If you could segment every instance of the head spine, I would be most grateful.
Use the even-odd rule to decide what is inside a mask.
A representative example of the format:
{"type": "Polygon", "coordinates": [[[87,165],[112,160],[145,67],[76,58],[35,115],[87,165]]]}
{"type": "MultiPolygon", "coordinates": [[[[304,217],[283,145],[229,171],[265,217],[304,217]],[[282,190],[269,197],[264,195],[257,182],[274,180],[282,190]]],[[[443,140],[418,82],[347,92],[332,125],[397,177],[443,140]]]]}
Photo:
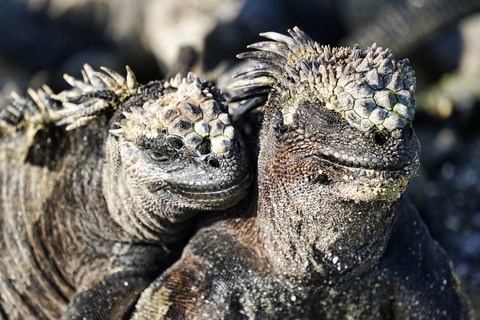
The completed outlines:
{"type": "Polygon", "coordinates": [[[383,49],[375,44],[362,51],[357,44],[352,48],[345,47],[333,48],[315,43],[308,35],[297,27],[288,30],[289,36],[273,32],[261,33],[260,35],[270,40],[256,43],[247,47],[257,50],[239,54],[238,58],[258,61],[243,69],[236,75],[237,81],[230,87],[242,90],[244,98],[249,98],[249,92],[260,92],[260,88],[271,87],[280,98],[284,124],[293,126],[296,122],[297,110],[303,103],[315,104],[337,112],[351,125],[363,131],[368,131],[372,129],[392,131],[409,125],[414,117],[415,99],[414,101],[415,81],[414,72],[407,59],[396,61],[392,52],[388,49],[383,49]]]}
{"type": "Polygon", "coordinates": [[[101,71],[95,71],[90,65],[85,64],[82,73],[83,81],[74,78],[66,73],[64,76],[65,81],[72,86],[72,89],[63,91],[58,94],[52,95],[53,98],[61,102],[64,108],[60,110],[57,115],[58,118],[57,125],[67,125],[66,129],[71,130],[85,126],[100,114],[118,109],[121,104],[127,99],[133,95],[139,93],[140,87],[132,70],[126,65],[127,74],[126,78],[122,76],[118,73],[106,67],[101,67],[101,71]]]}
{"type": "Polygon", "coordinates": [[[176,141],[176,146],[184,146],[190,151],[202,157],[212,154],[216,156],[230,156],[235,138],[235,129],[231,123],[223,93],[209,82],[202,82],[196,74],[189,72],[185,78],[179,74],[168,80],[142,85],[138,83],[132,70],[127,66],[127,74],[125,78],[111,69],[100,67],[101,71],[94,71],[87,63],[82,71],[83,81],[67,75],[63,77],[73,88],[51,96],[62,103],[63,108],[56,113],[56,125],[67,125],[66,130],[72,130],[86,125],[101,114],[116,111],[122,113],[122,118],[114,123],[114,127],[108,130],[111,134],[122,139],[134,142],[139,142],[143,139],[155,139],[161,137],[176,141]],[[161,93],[156,100],[152,97],[146,101],[131,103],[132,98],[141,96],[148,97],[147,88],[153,86],[161,93]]]}

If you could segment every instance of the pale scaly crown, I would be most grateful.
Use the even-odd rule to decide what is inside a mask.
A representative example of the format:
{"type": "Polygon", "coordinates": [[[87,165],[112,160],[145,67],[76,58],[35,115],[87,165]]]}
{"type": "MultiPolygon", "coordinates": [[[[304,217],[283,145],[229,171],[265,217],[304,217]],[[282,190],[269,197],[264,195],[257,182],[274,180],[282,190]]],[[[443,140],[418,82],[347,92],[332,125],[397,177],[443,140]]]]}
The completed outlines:
{"type": "Polygon", "coordinates": [[[232,85],[232,89],[240,89],[246,92],[261,92],[259,88],[271,86],[283,98],[282,111],[285,125],[295,124],[297,108],[304,102],[317,103],[328,109],[336,111],[353,126],[363,131],[368,131],[374,127],[380,130],[391,131],[402,128],[411,123],[415,112],[415,102],[414,98],[415,84],[414,72],[407,59],[395,61],[393,53],[388,49],[383,49],[375,44],[363,51],[357,46],[352,48],[321,46],[298,28],[294,26],[293,30],[288,30],[291,37],[273,32],[262,33],[261,35],[272,40],[256,43],[248,46],[258,50],[239,54],[240,58],[260,61],[239,72],[237,82],[232,85]]]}
{"type": "Polygon", "coordinates": [[[210,141],[210,151],[218,155],[230,151],[235,134],[234,128],[231,124],[226,105],[223,98],[218,89],[199,79],[195,74],[189,73],[184,79],[179,75],[164,83],[164,89],[174,89],[155,100],[149,100],[140,106],[131,108],[129,111],[123,112],[124,118],[118,124],[119,128],[111,131],[114,135],[122,135],[125,140],[136,141],[140,136],[153,139],[162,134],[170,136],[175,136],[182,139],[185,146],[192,150],[197,150],[206,139],[210,141]]]}

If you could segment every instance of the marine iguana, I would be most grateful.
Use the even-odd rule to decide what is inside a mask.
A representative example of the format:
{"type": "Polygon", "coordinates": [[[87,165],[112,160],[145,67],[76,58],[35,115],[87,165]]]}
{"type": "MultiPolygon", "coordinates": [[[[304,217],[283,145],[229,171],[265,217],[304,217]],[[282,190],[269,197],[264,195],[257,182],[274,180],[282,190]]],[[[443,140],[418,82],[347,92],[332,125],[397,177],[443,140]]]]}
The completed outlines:
{"type": "Polygon", "coordinates": [[[244,88],[246,98],[270,86],[271,92],[263,109],[264,118],[260,134],[257,185],[248,198],[222,218],[200,229],[186,247],[181,258],[144,292],[136,306],[133,319],[469,319],[469,308],[447,257],[432,239],[414,207],[402,194],[419,167],[419,144],[413,130],[415,77],[408,60],[396,61],[392,52],[374,45],[364,50],[358,48],[332,48],[320,45],[295,26],[288,36],[272,32],[261,34],[272,41],[256,43],[249,47],[259,50],[242,53],[240,57],[259,61],[240,73],[236,88],[244,88]]]}
{"type": "Polygon", "coordinates": [[[29,91],[30,98],[15,96],[11,105],[0,110],[0,229],[0,319],[122,319],[127,316],[142,290],[166,268],[176,254],[176,244],[188,229],[188,219],[203,210],[222,209],[233,205],[246,195],[251,179],[249,163],[242,138],[231,123],[222,92],[208,82],[202,82],[195,74],[139,85],[128,66],[126,78],[107,68],[97,71],[86,65],[83,71],[83,81],[65,76],[73,88],[55,95],[49,88],[29,91]]]}

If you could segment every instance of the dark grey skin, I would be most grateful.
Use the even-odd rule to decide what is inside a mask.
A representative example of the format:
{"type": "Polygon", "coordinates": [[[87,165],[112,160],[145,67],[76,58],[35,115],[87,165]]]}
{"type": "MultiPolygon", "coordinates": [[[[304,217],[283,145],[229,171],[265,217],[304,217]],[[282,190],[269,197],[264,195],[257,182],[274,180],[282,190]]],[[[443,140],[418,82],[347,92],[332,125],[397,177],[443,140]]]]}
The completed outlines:
{"type": "Polygon", "coordinates": [[[260,135],[257,187],[246,200],[219,220],[201,229],[190,241],[181,258],[144,292],[136,306],[135,319],[471,319],[469,308],[447,257],[432,239],[413,206],[402,194],[418,167],[419,143],[411,127],[413,99],[389,100],[393,105],[385,105],[381,98],[391,92],[399,96],[414,91],[414,75],[407,61],[395,61],[391,52],[372,46],[368,50],[320,47],[298,28],[294,28],[288,37],[274,33],[263,34],[276,41],[251,45],[260,50],[241,55],[260,61],[242,75],[242,84],[253,89],[271,85],[272,91],[263,110],[264,117],[260,135]],[[345,111],[349,103],[336,104],[336,97],[345,92],[352,95],[355,101],[353,110],[359,117],[345,111]],[[376,106],[370,107],[371,114],[364,114],[356,101],[364,101],[369,94],[374,95],[376,106]],[[374,114],[376,108],[383,108],[386,121],[380,123],[374,114]],[[371,70],[377,70],[384,80],[376,85],[371,70]],[[342,84],[344,78],[355,79],[352,86],[342,84]],[[407,107],[402,115],[398,102],[407,107]],[[394,110],[396,116],[388,114],[386,110],[394,110]],[[370,127],[363,119],[372,120],[370,127]],[[356,98],[357,93],[363,94],[363,98],[356,98]]]}
{"type": "Polygon", "coordinates": [[[84,83],[69,78],[75,89],[56,95],[44,91],[30,92],[33,100],[18,98],[0,113],[0,258],[0,319],[127,319],[140,294],[178,255],[180,243],[188,236],[192,217],[202,211],[218,210],[232,206],[245,196],[250,182],[249,164],[242,139],[231,125],[218,123],[229,121],[221,91],[191,74],[186,77],[140,85],[109,70],[103,75],[86,67],[84,83]],[[196,140],[193,124],[211,119],[209,132],[200,128],[203,138],[196,140]],[[181,101],[189,101],[189,105],[175,104],[180,95],[181,101]]]}

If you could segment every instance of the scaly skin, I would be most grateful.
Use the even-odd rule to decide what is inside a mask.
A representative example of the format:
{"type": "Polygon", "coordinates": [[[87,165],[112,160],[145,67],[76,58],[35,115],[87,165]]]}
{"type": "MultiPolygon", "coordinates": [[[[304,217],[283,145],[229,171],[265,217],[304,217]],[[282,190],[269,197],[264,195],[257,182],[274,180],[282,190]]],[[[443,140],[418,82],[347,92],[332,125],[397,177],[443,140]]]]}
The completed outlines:
{"type": "Polygon", "coordinates": [[[189,219],[200,211],[226,208],[235,204],[244,196],[251,179],[243,141],[231,124],[221,92],[191,73],[185,77],[139,85],[129,69],[127,79],[105,68],[104,74],[85,66],[83,82],[66,76],[74,88],[54,96],[47,88],[30,92],[30,99],[15,97],[11,105],[0,111],[0,213],[0,319],[122,319],[127,317],[139,295],[171,262],[179,250],[177,243],[188,235],[189,219]]]}
{"type": "Polygon", "coordinates": [[[469,319],[468,307],[446,256],[430,237],[415,209],[402,194],[418,167],[419,144],[411,126],[414,113],[414,74],[407,60],[396,61],[390,51],[373,46],[364,51],[357,48],[331,48],[317,44],[298,28],[293,28],[289,37],[275,33],[262,34],[273,41],[251,45],[259,50],[240,55],[260,62],[241,72],[236,88],[244,88],[246,96],[270,86],[272,90],[264,110],[264,119],[260,133],[257,187],[249,197],[223,219],[201,229],[190,241],[181,258],[144,292],[136,306],[135,319],[469,319]]]}

